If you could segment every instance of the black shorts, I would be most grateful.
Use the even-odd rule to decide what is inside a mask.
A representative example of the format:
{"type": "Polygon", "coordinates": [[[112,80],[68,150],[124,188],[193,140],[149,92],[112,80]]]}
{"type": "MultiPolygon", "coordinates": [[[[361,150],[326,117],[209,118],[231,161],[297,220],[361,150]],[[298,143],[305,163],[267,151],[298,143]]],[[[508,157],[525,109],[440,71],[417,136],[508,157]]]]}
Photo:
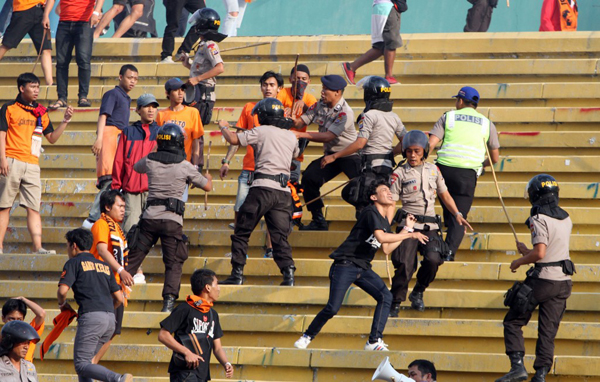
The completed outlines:
{"type": "Polygon", "coordinates": [[[403,43],[400,33],[401,21],[401,14],[393,7],[392,7],[385,25],[382,36],[384,41],[378,42],[372,45],[373,48],[379,50],[394,50],[398,48],[402,47],[403,43]]]}
{"type": "MultiPolygon", "coordinates": [[[[2,43],[6,47],[10,49],[16,48],[25,36],[28,34],[32,40],[36,50],[38,53],[44,37],[44,29],[42,24],[44,9],[42,6],[35,6],[31,8],[23,11],[13,12],[10,22],[6,30],[2,43]]],[[[43,50],[52,50],[50,32],[48,31],[43,42],[43,50]]]]}
{"type": "Polygon", "coordinates": [[[117,308],[115,309],[115,313],[116,323],[115,328],[114,335],[119,335],[121,334],[123,318],[124,314],[124,305],[122,304],[117,308]]]}
{"type": "Polygon", "coordinates": [[[121,5],[125,6],[128,4],[132,5],[144,4],[144,0],[113,0],[113,5],[121,5]]]}

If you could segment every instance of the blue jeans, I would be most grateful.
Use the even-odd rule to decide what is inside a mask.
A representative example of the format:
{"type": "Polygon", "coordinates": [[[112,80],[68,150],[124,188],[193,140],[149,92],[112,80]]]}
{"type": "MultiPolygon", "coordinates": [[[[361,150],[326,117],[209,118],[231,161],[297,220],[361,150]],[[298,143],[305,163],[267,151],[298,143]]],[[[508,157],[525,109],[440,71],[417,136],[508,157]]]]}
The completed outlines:
{"type": "Polygon", "coordinates": [[[236,197],[236,201],[234,207],[234,212],[239,212],[239,211],[247,196],[250,188],[250,185],[247,184],[250,174],[250,170],[242,170],[238,179],[238,189],[236,197]]]}
{"type": "Polygon", "coordinates": [[[339,310],[349,288],[353,283],[370,295],[377,301],[377,305],[375,309],[369,340],[374,341],[381,338],[389,315],[392,299],[392,295],[380,277],[372,269],[364,270],[348,260],[338,261],[331,265],[329,276],[330,280],[330,290],[328,302],[325,308],[318,313],[304,334],[312,338],[314,338],[321,330],[328,320],[335,316],[339,310]]]}
{"type": "Polygon", "coordinates": [[[0,35],[3,35],[7,28],[11,18],[13,6],[13,2],[9,0],[6,0],[6,1],[0,12],[0,35]]]}
{"type": "Polygon", "coordinates": [[[60,21],[57,29],[56,38],[56,69],[58,99],[67,100],[68,88],[69,65],[72,59],[73,51],[75,47],[75,56],[78,67],[78,76],[79,90],[78,99],[87,98],[88,94],[91,75],[91,63],[93,39],[93,30],[88,22],[84,22],[60,21]]]}

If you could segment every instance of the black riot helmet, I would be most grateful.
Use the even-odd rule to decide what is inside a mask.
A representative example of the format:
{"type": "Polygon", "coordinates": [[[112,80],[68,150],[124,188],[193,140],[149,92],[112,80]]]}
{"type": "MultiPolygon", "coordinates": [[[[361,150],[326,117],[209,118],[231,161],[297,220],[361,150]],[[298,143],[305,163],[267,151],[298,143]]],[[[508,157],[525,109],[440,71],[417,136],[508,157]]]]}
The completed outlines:
{"type": "Polygon", "coordinates": [[[538,174],[531,179],[528,183],[526,189],[526,196],[532,204],[535,203],[541,199],[550,196],[556,197],[556,201],[558,201],[559,193],[559,187],[558,183],[555,178],[550,175],[546,174],[538,174]]]}
{"type": "Polygon", "coordinates": [[[195,22],[193,27],[199,35],[204,36],[208,40],[219,42],[226,38],[227,36],[218,32],[221,22],[219,14],[213,8],[203,8],[196,11],[191,17],[189,22],[195,22]]]}
{"type": "Polygon", "coordinates": [[[403,138],[402,143],[402,154],[406,159],[406,151],[409,147],[414,146],[418,146],[424,148],[424,160],[428,157],[430,145],[429,147],[429,140],[426,134],[419,130],[412,130],[406,134],[403,138]]]}
{"type": "Polygon", "coordinates": [[[363,98],[365,102],[373,101],[379,99],[389,99],[391,94],[391,87],[388,81],[382,77],[376,76],[367,76],[359,81],[357,84],[357,88],[362,88],[364,92],[363,98]]]}
{"type": "Polygon", "coordinates": [[[175,154],[179,154],[184,151],[184,147],[185,135],[183,129],[179,125],[172,123],[167,123],[160,128],[158,132],[156,140],[157,142],[157,150],[170,152],[175,154]]]}
{"type": "Polygon", "coordinates": [[[270,125],[286,129],[290,129],[293,124],[293,120],[284,116],[284,106],[277,98],[265,98],[257,103],[252,110],[252,115],[257,115],[259,123],[262,125],[270,125]]]}
{"type": "Polygon", "coordinates": [[[7,355],[13,348],[17,344],[28,341],[35,343],[39,342],[40,338],[35,329],[29,324],[23,321],[14,320],[6,323],[2,328],[1,333],[2,339],[0,343],[0,356],[7,355]]]}

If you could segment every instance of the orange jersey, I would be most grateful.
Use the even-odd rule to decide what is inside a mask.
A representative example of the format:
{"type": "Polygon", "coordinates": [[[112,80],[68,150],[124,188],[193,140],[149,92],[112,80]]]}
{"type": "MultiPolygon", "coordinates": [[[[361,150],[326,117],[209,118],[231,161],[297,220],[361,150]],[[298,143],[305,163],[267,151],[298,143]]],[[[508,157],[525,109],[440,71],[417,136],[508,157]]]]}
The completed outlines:
{"type": "MultiPolygon", "coordinates": [[[[236,126],[240,128],[248,130],[260,125],[257,116],[252,116],[251,114],[252,110],[256,104],[256,102],[248,102],[243,108],[240,116],[237,122],[236,126]]],[[[254,154],[254,150],[249,144],[246,148],[246,154],[243,160],[243,170],[254,171],[255,167],[254,154]]]]}
{"type": "Polygon", "coordinates": [[[44,4],[47,2],[44,0],[13,0],[13,12],[22,11],[30,9],[39,4],[44,4]]]}
{"type": "MultiPolygon", "coordinates": [[[[283,88],[278,94],[277,99],[281,101],[285,109],[286,108],[292,108],[294,99],[292,95],[292,88],[283,88]]],[[[312,95],[307,92],[304,93],[303,100],[307,107],[310,107],[317,103],[317,99],[312,95]]],[[[298,129],[292,127],[291,130],[295,130],[303,132],[307,131],[307,127],[305,124],[302,128],[298,129]]],[[[296,160],[303,163],[304,156],[302,153],[296,160]]],[[[297,113],[298,114],[292,117],[298,118],[304,113],[297,113]]]]}
{"type": "MultiPolygon", "coordinates": [[[[116,256],[115,248],[113,246],[113,242],[120,242],[121,248],[120,254],[124,252],[127,245],[125,237],[120,228],[118,231],[118,238],[112,235],[107,221],[101,218],[95,222],[91,229],[94,239],[92,247],[90,250],[93,256],[99,260],[104,261],[102,257],[99,254],[97,247],[98,243],[103,243],[107,245],[108,252],[116,256]]],[[[116,282],[120,285],[121,280],[119,274],[112,272],[114,273],[116,282]]]]}
{"type": "Polygon", "coordinates": [[[203,123],[202,125],[200,114],[196,108],[185,106],[181,111],[173,111],[169,108],[159,111],[158,115],[156,119],[156,123],[161,126],[167,123],[173,123],[178,125],[184,129],[185,135],[185,151],[187,156],[187,160],[191,162],[192,152],[192,142],[196,139],[201,138],[204,134],[203,123]]]}

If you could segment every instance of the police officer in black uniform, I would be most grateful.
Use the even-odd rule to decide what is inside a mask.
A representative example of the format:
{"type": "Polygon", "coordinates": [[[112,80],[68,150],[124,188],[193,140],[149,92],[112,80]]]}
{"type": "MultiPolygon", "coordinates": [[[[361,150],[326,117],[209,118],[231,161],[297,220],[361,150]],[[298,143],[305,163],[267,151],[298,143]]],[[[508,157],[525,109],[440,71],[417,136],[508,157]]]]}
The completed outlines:
{"type": "Polygon", "coordinates": [[[185,204],[181,199],[189,183],[208,192],[212,190],[212,178],[209,173],[204,176],[199,172],[198,168],[187,161],[184,146],[185,135],[181,127],[175,124],[167,123],[157,133],[157,151],[143,158],[134,165],[134,171],[148,174],[148,197],[145,209],[137,226],[137,240],[131,240],[135,235],[133,227],[128,235],[128,244],[130,248],[126,270],[131,274],[135,274],[150,250],[160,238],[165,268],[165,279],[162,294],[164,300],[162,312],[170,312],[173,308],[179,293],[183,262],[188,258],[188,250],[183,231],[183,217],[185,209],[185,204]]]}
{"type": "Polygon", "coordinates": [[[517,284],[508,292],[505,303],[511,307],[504,319],[504,335],[506,351],[511,363],[511,370],[495,382],[512,382],[526,380],[528,375],[523,363],[525,349],[522,329],[529,321],[535,308],[539,305],[538,336],[536,347],[536,358],[534,364],[535,374],[531,382],[544,382],[553,364],[554,348],[554,341],[561,320],[566,309],[566,301],[571,294],[572,286],[571,276],[574,272],[574,266],[569,256],[569,243],[572,227],[572,222],[568,213],[559,207],[559,187],[557,182],[551,175],[541,174],[533,177],[529,182],[526,190],[532,206],[530,216],[526,222],[531,231],[533,249],[528,249],[524,243],[517,242],[518,251],[524,256],[511,263],[510,268],[514,273],[521,265],[534,264],[527,272],[527,277],[523,284],[517,284]]]}
{"type": "Polygon", "coordinates": [[[251,233],[264,215],[273,248],[273,258],[283,275],[283,282],[279,285],[293,286],[295,269],[291,248],[287,239],[292,229],[292,198],[288,182],[290,178],[290,164],[299,154],[298,142],[294,134],[289,131],[294,121],[284,117],[284,108],[281,102],[274,98],[267,98],[258,102],[252,110],[252,115],[257,115],[260,126],[237,133],[229,132],[227,121],[219,121],[219,126],[226,141],[233,145],[251,146],[255,153],[255,169],[249,192],[238,213],[234,233],[231,237],[232,267],[231,275],[220,284],[243,285],[243,269],[246,263],[248,244],[251,233]]]}
{"type": "Polygon", "coordinates": [[[38,378],[35,366],[30,362],[25,360],[29,347],[30,342],[37,343],[40,339],[39,335],[31,325],[22,321],[15,320],[6,323],[1,330],[0,353],[0,380],[4,382],[37,382],[38,378]]]}

